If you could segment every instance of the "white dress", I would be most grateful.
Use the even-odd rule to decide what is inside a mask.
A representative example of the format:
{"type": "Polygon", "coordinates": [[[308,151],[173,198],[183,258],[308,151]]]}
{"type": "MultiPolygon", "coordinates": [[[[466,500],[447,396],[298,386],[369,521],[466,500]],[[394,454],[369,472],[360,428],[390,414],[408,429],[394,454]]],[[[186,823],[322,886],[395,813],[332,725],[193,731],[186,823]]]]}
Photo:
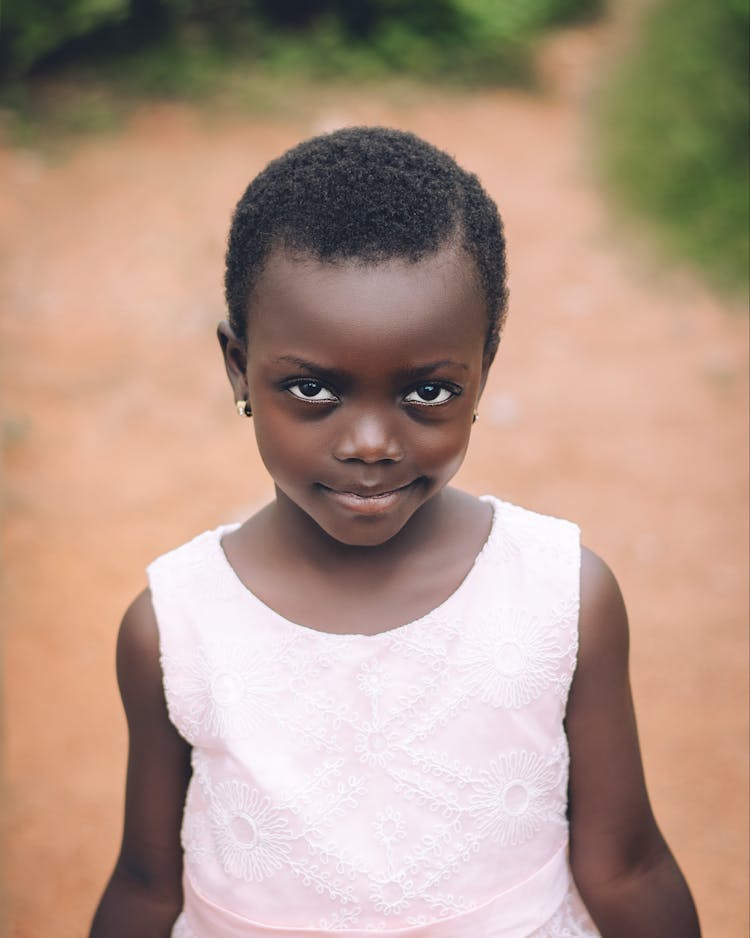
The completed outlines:
{"type": "Polygon", "coordinates": [[[553,938],[597,936],[569,877],[567,819],[568,748],[562,722],[577,654],[580,554],[577,526],[491,499],[494,511],[491,534],[464,581],[442,605],[415,621],[373,636],[327,634],[289,621],[270,609],[241,583],[220,546],[228,525],[205,533],[154,562],[147,570],[160,633],[165,692],[171,720],[193,748],[193,770],[183,817],[184,909],[173,930],[174,938],[280,938],[382,935],[400,938],[553,938]]]}

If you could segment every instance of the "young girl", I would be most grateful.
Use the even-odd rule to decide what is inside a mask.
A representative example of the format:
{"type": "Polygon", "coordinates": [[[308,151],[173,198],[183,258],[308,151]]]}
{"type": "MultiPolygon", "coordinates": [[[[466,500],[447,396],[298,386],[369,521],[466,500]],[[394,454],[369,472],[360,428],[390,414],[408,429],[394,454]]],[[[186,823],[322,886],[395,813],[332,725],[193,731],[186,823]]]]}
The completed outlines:
{"type": "Polygon", "coordinates": [[[496,207],[477,182],[448,156],[408,133],[360,127],[309,140],[270,164],[248,187],[234,214],[227,255],[226,292],[230,317],[217,330],[238,413],[252,419],[258,447],[275,485],[275,500],[245,522],[208,531],[149,566],[149,586],[125,613],[118,642],[118,676],[130,733],[124,832],[120,855],[95,917],[93,938],[211,938],[386,935],[401,938],[516,938],[602,935],[606,938],[694,938],[700,933],[690,893],[655,823],[645,789],[629,687],[627,621],[617,583],[601,559],[583,548],[573,524],[448,487],[464,458],[506,309],[504,238],[496,207]]]}

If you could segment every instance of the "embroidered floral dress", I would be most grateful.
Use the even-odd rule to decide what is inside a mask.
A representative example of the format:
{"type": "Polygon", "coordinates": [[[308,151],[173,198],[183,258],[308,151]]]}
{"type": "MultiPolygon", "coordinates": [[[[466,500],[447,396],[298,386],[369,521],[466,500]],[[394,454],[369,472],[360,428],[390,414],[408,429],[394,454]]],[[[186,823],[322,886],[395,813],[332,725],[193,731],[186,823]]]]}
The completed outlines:
{"type": "Polygon", "coordinates": [[[409,624],[372,636],[327,634],[285,620],[243,586],[225,557],[220,540],[231,526],[207,532],[151,564],[148,573],[160,634],[165,691],[171,720],[192,747],[193,770],[183,817],[184,909],[173,929],[173,938],[280,938],[383,935],[399,938],[588,938],[597,934],[569,879],[566,809],[568,749],[562,723],[576,658],[580,555],[577,527],[490,498],[495,513],[490,536],[466,579],[440,607],[409,624]]]}

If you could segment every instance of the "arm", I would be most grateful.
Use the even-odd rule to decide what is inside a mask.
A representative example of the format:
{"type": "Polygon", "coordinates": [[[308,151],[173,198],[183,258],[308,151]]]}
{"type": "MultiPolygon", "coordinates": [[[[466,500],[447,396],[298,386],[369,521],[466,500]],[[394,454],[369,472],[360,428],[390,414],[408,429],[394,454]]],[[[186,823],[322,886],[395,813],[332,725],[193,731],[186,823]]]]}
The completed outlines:
{"type": "Polygon", "coordinates": [[[584,549],[582,558],[579,660],[569,699],[566,720],[571,756],[570,770],[571,866],[576,884],[591,915],[604,938],[699,938],[700,930],[690,891],[656,824],[646,791],[628,675],[628,625],[625,609],[616,580],[606,565],[594,554],[584,549]]]}
{"type": "Polygon", "coordinates": [[[157,626],[149,594],[146,590],[137,597],[124,616],[118,637],[117,656],[118,681],[129,728],[129,748],[123,837],[119,856],[94,918],[90,938],[125,938],[136,935],[146,938],[167,938],[182,905],[182,854],[179,837],[184,799],[190,775],[190,747],[169,720],[162,684],[157,626]]]}

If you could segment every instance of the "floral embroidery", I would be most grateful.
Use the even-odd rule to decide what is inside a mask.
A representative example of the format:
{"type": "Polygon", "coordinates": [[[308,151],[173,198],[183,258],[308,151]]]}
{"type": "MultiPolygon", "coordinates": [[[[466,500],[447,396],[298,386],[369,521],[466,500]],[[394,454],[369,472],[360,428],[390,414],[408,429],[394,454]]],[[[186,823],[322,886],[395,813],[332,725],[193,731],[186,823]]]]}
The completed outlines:
{"type": "Polygon", "coordinates": [[[521,750],[502,754],[490,763],[489,769],[482,772],[475,786],[476,791],[471,800],[471,814],[477,820],[481,833],[504,846],[517,846],[529,841],[542,827],[545,822],[552,821],[563,823],[563,818],[556,815],[549,796],[558,783],[559,773],[554,764],[550,765],[540,755],[521,750]]]}
{"type": "Polygon", "coordinates": [[[430,641],[425,643],[422,636],[413,634],[412,628],[397,629],[384,633],[383,637],[390,651],[401,657],[415,660],[421,665],[427,666],[436,671],[441,671],[445,666],[448,643],[460,633],[462,623],[450,609],[450,600],[429,615],[430,641]]]}
{"type": "Polygon", "coordinates": [[[288,866],[290,871],[305,887],[313,889],[316,894],[320,896],[325,895],[331,900],[345,905],[354,901],[353,889],[351,885],[344,882],[341,876],[333,875],[318,863],[307,860],[302,861],[290,860],[288,866]]]}
{"type": "Polygon", "coordinates": [[[192,799],[196,797],[192,782],[187,795],[186,809],[181,830],[181,841],[187,863],[193,868],[199,868],[203,863],[207,862],[211,854],[211,836],[208,818],[202,811],[193,809],[192,799]]]}
{"type": "Polygon", "coordinates": [[[375,910],[390,915],[406,911],[410,905],[410,899],[414,897],[414,887],[412,882],[401,877],[394,879],[390,879],[380,882],[374,882],[370,889],[370,899],[375,910]]]}
{"type": "Polygon", "coordinates": [[[356,735],[354,745],[354,752],[359,755],[361,761],[370,766],[384,767],[393,756],[395,739],[391,731],[373,724],[366,723],[362,725],[362,730],[356,735]]]}
{"type": "Polygon", "coordinates": [[[360,668],[357,677],[358,686],[367,697],[376,698],[381,696],[391,683],[391,677],[385,669],[379,660],[375,659],[371,661],[365,661],[360,668]]]}
{"type": "Polygon", "coordinates": [[[323,797],[319,797],[311,808],[303,814],[305,825],[303,833],[308,839],[322,836],[322,831],[332,826],[334,819],[343,817],[348,809],[356,809],[362,796],[367,789],[362,777],[351,775],[337,782],[334,789],[323,797]]]}
{"type": "Polygon", "coordinates": [[[475,627],[459,666],[465,675],[470,687],[485,702],[496,708],[519,708],[538,698],[556,680],[558,664],[564,653],[554,632],[541,618],[529,616],[524,610],[517,609],[513,611],[503,611],[492,618],[481,622],[475,627]]]}
{"type": "Polygon", "coordinates": [[[394,810],[390,805],[385,810],[376,814],[376,819],[372,826],[376,838],[382,843],[386,845],[391,845],[403,839],[406,835],[406,831],[402,813],[394,810]]]}
{"type": "Polygon", "coordinates": [[[291,851],[289,826],[285,818],[272,808],[268,797],[261,797],[258,791],[236,781],[221,783],[215,787],[209,813],[218,854],[225,872],[236,878],[259,882],[271,876],[287,859],[291,851]]]}
{"type": "MultiPolygon", "coordinates": [[[[494,531],[465,584],[434,612],[406,626],[372,637],[322,635],[280,619],[225,579],[226,559],[207,537],[177,552],[153,582],[158,608],[169,624],[163,635],[165,689],[171,717],[193,745],[193,773],[181,830],[186,860],[197,888],[218,905],[231,893],[232,911],[271,925],[380,933],[467,913],[531,875],[564,839],[568,752],[561,719],[577,650],[577,536],[570,525],[497,504],[494,531]],[[476,872],[496,870],[495,879],[476,872]]],[[[591,938],[597,932],[573,931],[574,914],[562,909],[534,938],[591,938]]],[[[181,923],[173,938],[193,938],[181,923]]]]}
{"type": "Polygon", "coordinates": [[[317,926],[319,929],[336,930],[342,930],[357,924],[360,920],[361,909],[358,906],[350,909],[345,909],[335,912],[332,916],[320,919],[317,926]]]}
{"type": "Polygon", "coordinates": [[[170,671],[169,685],[179,679],[185,715],[194,733],[204,731],[213,736],[223,737],[246,734],[261,723],[272,710],[274,693],[278,690],[278,678],[272,665],[261,657],[237,648],[225,648],[219,658],[210,655],[205,648],[201,647],[180,667],[170,671]]]}

